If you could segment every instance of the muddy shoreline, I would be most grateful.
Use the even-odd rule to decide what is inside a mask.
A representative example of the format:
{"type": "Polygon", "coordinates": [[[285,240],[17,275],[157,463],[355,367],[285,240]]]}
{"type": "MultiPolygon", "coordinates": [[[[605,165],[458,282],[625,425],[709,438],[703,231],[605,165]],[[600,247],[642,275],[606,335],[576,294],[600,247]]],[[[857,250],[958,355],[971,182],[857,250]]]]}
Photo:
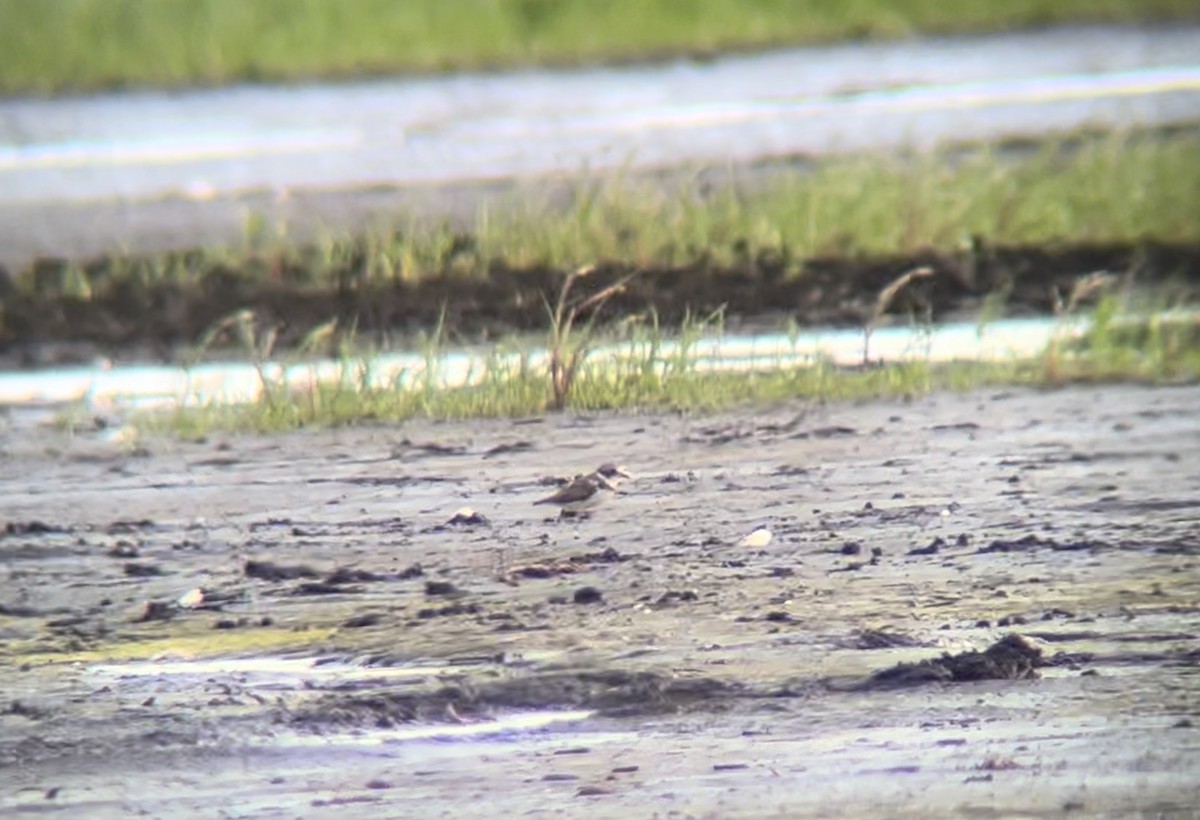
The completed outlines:
{"type": "Polygon", "coordinates": [[[932,396],[911,401],[792,405],[712,416],[608,415],[307,431],[278,436],[149,441],[137,454],[101,436],[29,427],[0,430],[3,580],[0,586],[0,807],[31,813],[210,813],[235,799],[244,816],[284,817],[336,806],[352,816],[436,811],[467,816],[483,794],[504,814],[588,811],[601,817],[676,811],[694,816],[826,816],[851,812],[1129,815],[1141,811],[1186,814],[1200,797],[1194,774],[1200,717],[1200,543],[1197,536],[1200,387],[1110,387],[932,396]],[[586,520],[560,520],[531,503],[547,493],[547,477],[609,459],[622,460],[638,478],[586,520]],[[506,730],[475,739],[453,735],[541,709],[581,709],[591,715],[535,731],[506,730]],[[1020,634],[1039,655],[998,661],[999,680],[968,680],[986,648],[1020,634]],[[765,547],[738,546],[758,526],[774,533],[765,547]]]}
{"type": "MultiPolygon", "coordinates": [[[[242,269],[205,260],[203,254],[186,252],[165,256],[166,269],[199,270],[191,285],[160,279],[143,284],[135,272],[156,257],[119,260],[107,257],[82,263],[76,274],[87,280],[87,299],[64,293],[73,262],[39,259],[20,288],[2,276],[5,319],[0,328],[0,356],[16,367],[133,354],[172,362],[223,318],[240,309],[254,310],[260,326],[278,329],[277,349],[293,347],[317,326],[336,318],[340,329],[353,328],[356,342],[387,347],[441,324],[448,341],[482,342],[518,333],[544,331],[549,321],[544,299],[553,299],[566,272],[544,268],[520,269],[474,259],[470,238],[464,236],[445,261],[445,274],[414,282],[371,282],[357,278],[361,260],[349,259],[328,277],[333,287],[306,283],[310,272],[281,257],[254,258],[242,269]],[[472,268],[484,265],[489,273],[482,277],[453,273],[463,256],[472,268]]],[[[1101,271],[1119,274],[1122,284],[1166,292],[1170,300],[1193,300],[1200,277],[1200,245],[1167,243],[1070,245],[1059,247],[991,247],[979,242],[957,253],[926,253],[884,257],[829,256],[797,262],[783,253],[763,251],[729,268],[702,260],[686,267],[642,272],[605,307],[611,317],[655,314],[665,327],[678,327],[686,316],[703,317],[721,310],[730,326],[793,322],[800,326],[861,326],[871,314],[880,291],[902,274],[919,266],[932,266],[934,276],[911,283],[889,307],[893,316],[935,320],[978,313],[983,300],[994,294],[1009,315],[1049,315],[1079,277],[1101,271]]],[[[581,297],[614,283],[630,272],[624,264],[604,264],[576,289],[581,297]]],[[[232,338],[225,341],[233,352],[246,353],[232,338]]],[[[329,339],[330,350],[337,350],[342,338],[329,339]]]]}

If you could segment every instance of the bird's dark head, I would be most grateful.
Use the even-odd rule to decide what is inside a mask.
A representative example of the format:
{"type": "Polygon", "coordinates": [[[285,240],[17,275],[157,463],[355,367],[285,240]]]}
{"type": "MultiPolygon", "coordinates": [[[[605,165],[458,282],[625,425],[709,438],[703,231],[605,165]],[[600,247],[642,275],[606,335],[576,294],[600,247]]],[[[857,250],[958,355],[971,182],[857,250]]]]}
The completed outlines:
{"type": "Polygon", "coordinates": [[[617,479],[629,479],[633,477],[624,467],[611,462],[606,462],[596,469],[596,474],[601,476],[610,481],[617,479]]]}

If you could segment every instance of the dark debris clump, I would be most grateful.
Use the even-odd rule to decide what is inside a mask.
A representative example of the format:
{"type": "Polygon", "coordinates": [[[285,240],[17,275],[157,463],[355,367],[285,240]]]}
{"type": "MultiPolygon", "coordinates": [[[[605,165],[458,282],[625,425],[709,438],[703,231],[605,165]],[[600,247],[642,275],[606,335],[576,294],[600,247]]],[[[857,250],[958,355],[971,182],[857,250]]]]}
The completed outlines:
{"type": "Polygon", "coordinates": [[[952,683],[987,680],[1015,680],[1040,678],[1038,667],[1045,665],[1042,651],[1028,639],[1012,632],[982,652],[970,651],[954,655],[946,654],[939,658],[923,660],[917,663],[904,663],[876,672],[853,689],[886,689],[921,685],[931,683],[952,683]]]}

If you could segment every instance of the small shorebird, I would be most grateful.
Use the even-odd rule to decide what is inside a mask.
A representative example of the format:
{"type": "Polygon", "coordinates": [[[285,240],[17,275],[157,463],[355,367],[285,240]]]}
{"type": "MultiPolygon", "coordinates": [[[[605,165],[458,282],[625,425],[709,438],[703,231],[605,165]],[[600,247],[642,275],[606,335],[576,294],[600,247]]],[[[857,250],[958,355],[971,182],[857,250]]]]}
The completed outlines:
{"type": "Polygon", "coordinates": [[[624,468],[612,463],[604,463],[592,473],[577,476],[551,495],[534,502],[536,504],[551,504],[559,507],[562,515],[567,516],[587,512],[603,503],[609,496],[617,492],[620,479],[632,477],[624,468]]]}

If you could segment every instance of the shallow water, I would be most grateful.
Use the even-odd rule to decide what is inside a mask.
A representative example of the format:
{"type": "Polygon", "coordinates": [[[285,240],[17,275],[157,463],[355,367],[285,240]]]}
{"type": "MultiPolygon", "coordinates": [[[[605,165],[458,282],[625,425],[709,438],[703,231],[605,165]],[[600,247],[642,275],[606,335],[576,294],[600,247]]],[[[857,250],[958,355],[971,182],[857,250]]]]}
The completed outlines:
{"type": "MultiPolygon", "coordinates": [[[[210,362],[189,368],[160,365],[116,365],[102,358],[92,366],[0,373],[0,403],[26,420],[42,418],[72,404],[89,411],[212,406],[253,402],[263,397],[264,381],[302,392],[315,384],[344,384],[352,388],[424,389],[428,378],[445,389],[482,383],[489,373],[525,367],[546,367],[547,352],[532,342],[519,354],[488,347],[443,351],[431,359],[419,352],[384,353],[366,360],[268,361],[260,367],[245,361],[210,362]]],[[[954,361],[999,362],[1036,357],[1055,339],[1078,338],[1090,328],[1090,319],[1083,316],[1067,321],[1052,317],[1001,319],[988,323],[956,322],[923,327],[899,326],[877,328],[868,339],[860,329],[830,328],[783,334],[701,336],[693,340],[665,339],[657,344],[660,370],[682,356],[696,372],[746,372],[810,366],[821,361],[851,368],[867,361],[944,363],[954,361]]],[[[614,367],[647,355],[649,343],[638,341],[597,346],[589,361],[611,361],[614,367]]],[[[1164,316],[1198,322],[1200,315],[1178,310],[1164,316]]]]}
{"type": "MultiPolygon", "coordinates": [[[[53,405],[81,402],[92,408],[197,406],[251,402],[261,397],[263,379],[255,365],[247,362],[206,363],[189,369],[170,366],[130,365],[113,366],[103,359],[90,367],[0,373],[0,405],[53,405]]],[[[1086,320],[1066,324],[1051,318],[1001,319],[982,327],[976,323],[953,323],[926,328],[886,327],[877,329],[869,339],[870,360],[944,362],[954,360],[994,361],[1031,356],[1044,349],[1056,332],[1074,336],[1087,330],[1086,320]]],[[[658,356],[665,362],[682,355],[691,359],[697,371],[749,371],[804,366],[821,360],[848,367],[863,363],[865,338],[862,330],[833,328],[787,335],[778,334],[707,336],[686,343],[668,338],[660,344],[658,356]]],[[[445,388],[482,382],[488,367],[517,366],[519,354],[498,354],[490,349],[447,351],[434,359],[435,381],[445,388]]],[[[361,384],[360,363],[327,360],[292,364],[280,360],[267,363],[262,369],[267,378],[298,390],[316,382],[361,384]]],[[[369,359],[369,386],[408,389],[423,384],[430,361],[423,353],[395,352],[369,359]]],[[[592,360],[637,358],[647,343],[635,342],[597,347],[592,360]]],[[[547,354],[532,345],[523,353],[529,366],[544,366],[547,354]]]]}

